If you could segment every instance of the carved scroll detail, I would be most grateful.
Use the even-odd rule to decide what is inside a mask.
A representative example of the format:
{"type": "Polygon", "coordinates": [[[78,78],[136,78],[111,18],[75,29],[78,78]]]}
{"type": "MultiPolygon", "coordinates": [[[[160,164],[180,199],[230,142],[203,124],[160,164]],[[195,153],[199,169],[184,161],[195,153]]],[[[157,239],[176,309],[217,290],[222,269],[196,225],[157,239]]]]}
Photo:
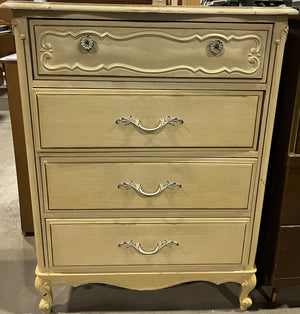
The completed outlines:
{"type": "Polygon", "coordinates": [[[39,307],[45,314],[49,314],[51,312],[52,302],[53,297],[51,289],[51,285],[49,281],[41,278],[37,276],[35,282],[35,287],[38,293],[39,292],[42,296],[42,298],[40,302],[39,307]]]}
{"type": "Polygon", "coordinates": [[[255,288],[256,284],[256,275],[254,274],[252,274],[250,278],[246,279],[245,277],[244,281],[241,284],[241,289],[239,297],[240,305],[240,309],[244,311],[246,311],[252,304],[252,300],[249,296],[249,293],[255,288]]]}
{"type": "Polygon", "coordinates": [[[103,70],[108,72],[116,68],[128,70],[139,73],[150,74],[159,74],[181,70],[186,70],[193,73],[202,72],[206,74],[216,74],[224,72],[229,73],[238,72],[244,74],[252,74],[256,72],[260,66],[261,48],[261,41],[260,37],[254,34],[238,35],[231,35],[227,36],[220,33],[213,33],[202,35],[196,34],[184,37],[177,36],[158,31],[147,31],[137,32],[126,35],[118,36],[106,31],[106,32],[101,33],[94,30],[89,30],[77,32],[68,31],[62,32],[49,30],[42,33],[40,40],[41,53],[40,57],[40,61],[43,67],[49,71],[53,71],[66,69],[71,71],[80,70],[87,72],[97,72],[103,70]],[[94,38],[98,38],[101,40],[108,39],[116,41],[126,41],[144,37],[154,37],[161,38],[172,41],[182,42],[184,43],[196,40],[200,42],[210,38],[216,38],[221,39],[226,42],[233,40],[237,41],[252,40],[256,41],[256,45],[249,50],[248,55],[248,62],[253,66],[249,69],[245,69],[240,67],[229,67],[225,66],[215,69],[209,69],[201,65],[195,67],[185,64],[181,64],[167,67],[155,68],[145,68],[119,62],[108,64],[102,63],[101,60],[97,66],[85,66],[80,61],[72,64],[65,63],[53,65],[49,64],[49,60],[53,59],[53,49],[51,43],[47,42],[48,36],[54,36],[64,38],[70,37],[75,40],[79,39],[82,35],[93,35],[94,38]]]}
{"type": "Polygon", "coordinates": [[[284,26],[281,33],[281,37],[279,39],[275,40],[275,44],[278,45],[282,42],[283,39],[285,44],[285,40],[286,41],[289,30],[289,26],[287,25],[285,26],[284,26]]]}
{"type": "Polygon", "coordinates": [[[17,18],[12,18],[12,29],[15,36],[15,37],[19,37],[21,40],[25,40],[26,38],[26,37],[22,31],[21,30],[22,26],[20,22],[17,18]]]}

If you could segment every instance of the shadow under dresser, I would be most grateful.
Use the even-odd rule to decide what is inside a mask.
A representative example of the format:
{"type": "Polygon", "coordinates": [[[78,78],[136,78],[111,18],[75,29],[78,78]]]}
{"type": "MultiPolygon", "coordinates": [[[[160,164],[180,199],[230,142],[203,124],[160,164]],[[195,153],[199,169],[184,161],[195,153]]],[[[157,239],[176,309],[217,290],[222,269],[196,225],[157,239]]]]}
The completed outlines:
{"type": "Polygon", "coordinates": [[[36,287],[42,296],[40,307],[45,313],[50,313],[52,302],[51,285],[80,285],[86,283],[102,283],[140,290],[158,289],[190,281],[209,281],[214,283],[235,282],[241,284],[240,306],[244,311],[253,303],[248,294],[256,285],[255,258],[282,58],[287,32],[287,16],[298,12],[289,8],[200,8],[140,6],[115,6],[8,2],[2,7],[13,8],[14,22],[29,167],[37,251],[36,287]]]}

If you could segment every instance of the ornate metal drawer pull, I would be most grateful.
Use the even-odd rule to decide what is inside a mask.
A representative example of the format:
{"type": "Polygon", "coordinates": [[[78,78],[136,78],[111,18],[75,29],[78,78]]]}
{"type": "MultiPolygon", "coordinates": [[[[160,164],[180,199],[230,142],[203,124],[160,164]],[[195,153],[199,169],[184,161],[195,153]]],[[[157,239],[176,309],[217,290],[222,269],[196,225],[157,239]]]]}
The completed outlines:
{"type": "Polygon", "coordinates": [[[137,119],[132,116],[129,116],[129,118],[121,118],[117,120],[116,119],[116,124],[118,124],[122,123],[126,126],[130,124],[132,124],[137,128],[145,132],[150,133],[157,131],[169,124],[173,126],[174,126],[178,123],[183,125],[184,121],[178,118],[172,118],[169,116],[166,118],[164,118],[159,120],[159,124],[156,127],[152,128],[146,128],[142,126],[142,124],[141,120],[137,119]]]}
{"type": "Polygon", "coordinates": [[[141,248],[141,244],[133,241],[133,240],[128,241],[130,242],[122,242],[118,244],[119,247],[124,246],[127,248],[133,247],[138,253],[145,255],[151,255],[155,254],[161,250],[165,247],[169,247],[170,248],[174,245],[179,246],[179,243],[175,241],[172,241],[164,240],[156,244],[156,248],[152,251],[148,252],[145,251],[141,248]]]}
{"type": "Polygon", "coordinates": [[[165,189],[169,189],[173,190],[176,186],[180,188],[182,187],[182,185],[177,183],[173,182],[166,181],[165,183],[159,184],[157,191],[153,193],[147,193],[142,190],[142,186],[139,184],[135,183],[132,181],[128,183],[125,182],[118,185],[118,188],[124,187],[127,189],[125,190],[133,189],[139,193],[140,195],[148,197],[153,197],[158,195],[162,193],[165,189]]]}
{"type": "Polygon", "coordinates": [[[209,49],[212,54],[216,55],[222,52],[224,47],[222,41],[220,40],[215,40],[211,42],[208,46],[209,49]]]}
{"type": "Polygon", "coordinates": [[[94,46],[94,39],[90,36],[86,35],[81,38],[80,43],[81,47],[82,47],[87,51],[91,50],[94,46]]]}

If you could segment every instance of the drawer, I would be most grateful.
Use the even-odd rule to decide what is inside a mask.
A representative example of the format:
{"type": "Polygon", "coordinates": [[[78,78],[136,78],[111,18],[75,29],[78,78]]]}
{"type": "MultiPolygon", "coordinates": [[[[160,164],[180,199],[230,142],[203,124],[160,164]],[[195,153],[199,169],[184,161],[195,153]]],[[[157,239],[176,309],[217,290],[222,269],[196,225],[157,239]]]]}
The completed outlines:
{"type": "Polygon", "coordinates": [[[123,219],[89,220],[47,219],[47,228],[50,257],[50,266],[55,267],[90,266],[165,265],[220,264],[242,264],[246,231],[248,224],[248,219],[227,220],[223,219],[201,219],[188,220],[184,219],[130,220],[123,219]]]}
{"type": "Polygon", "coordinates": [[[34,65],[34,74],[36,79],[52,79],[51,76],[130,77],[171,77],[194,78],[232,78],[265,80],[267,60],[270,46],[269,38],[272,28],[270,24],[210,23],[196,23],[126,22],[126,26],[123,22],[62,20],[58,21],[32,20],[31,25],[32,46],[34,65]]]}
{"type": "Polygon", "coordinates": [[[225,211],[229,209],[250,209],[256,163],[255,159],[211,159],[187,162],[140,162],[131,160],[120,162],[101,162],[101,158],[96,159],[88,158],[49,158],[42,158],[42,166],[44,198],[44,205],[46,210],[71,210],[122,209],[120,210],[133,209],[143,210],[156,209],[221,209],[225,211]]]}
{"type": "Polygon", "coordinates": [[[300,236],[300,225],[282,225],[279,230],[278,243],[278,247],[276,248],[277,252],[277,259],[275,264],[274,275],[275,278],[281,278],[300,277],[300,254],[299,250],[300,236]]]}
{"type": "Polygon", "coordinates": [[[283,183],[284,187],[281,206],[281,216],[280,220],[281,224],[288,225],[296,225],[296,224],[300,225],[300,192],[299,194],[300,188],[300,158],[298,163],[297,161],[298,159],[291,157],[289,158],[290,162],[289,165],[285,170],[285,178],[283,183]]]}
{"type": "Polygon", "coordinates": [[[141,91],[59,90],[36,90],[35,95],[36,128],[40,133],[38,141],[42,149],[69,148],[122,148],[169,147],[244,148],[256,150],[261,108],[262,93],[256,92],[210,92],[164,91],[141,91]]]}

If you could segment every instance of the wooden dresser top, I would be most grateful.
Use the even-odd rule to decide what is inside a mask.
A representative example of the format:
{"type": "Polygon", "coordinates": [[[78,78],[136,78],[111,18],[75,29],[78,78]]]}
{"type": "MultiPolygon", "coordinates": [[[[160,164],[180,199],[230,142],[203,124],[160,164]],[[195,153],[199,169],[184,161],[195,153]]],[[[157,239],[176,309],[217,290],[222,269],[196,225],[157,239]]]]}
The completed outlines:
{"type": "Polygon", "coordinates": [[[45,2],[17,1],[8,1],[0,5],[1,9],[26,10],[44,10],[57,11],[90,12],[119,12],[126,13],[124,12],[133,13],[160,13],[183,14],[212,15],[297,15],[298,11],[289,7],[215,7],[169,6],[130,5],[115,5],[93,4],[85,4],[45,2]]]}

